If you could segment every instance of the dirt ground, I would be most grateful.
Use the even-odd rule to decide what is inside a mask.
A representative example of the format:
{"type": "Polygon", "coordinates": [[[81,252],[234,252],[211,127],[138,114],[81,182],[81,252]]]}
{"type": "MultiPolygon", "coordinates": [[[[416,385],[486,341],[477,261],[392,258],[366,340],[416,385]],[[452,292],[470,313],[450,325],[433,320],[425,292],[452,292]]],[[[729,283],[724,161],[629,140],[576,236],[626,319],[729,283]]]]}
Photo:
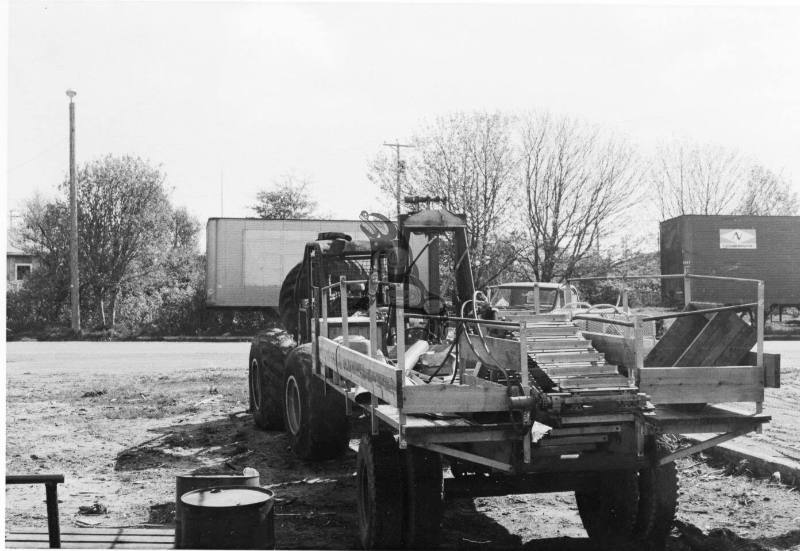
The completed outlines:
{"type": "MultiPolygon", "coordinates": [[[[248,343],[124,343],[16,342],[7,344],[6,468],[8,473],[64,473],[67,482],[59,487],[61,525],[88,526],[168,525],[174,518],[175,475],[196,472],[240,473],[245,466],[259,470],[262,485],[276,491],[276,546],[287,549],[341,549],[358,547],[355,502],[355,453],[351,450],[343,459],[315,464],[294,459],[284,433],[255,430],[247,410],[246,381],[248,343]],[[80,515],[78,509],[98,502],[108,509],[104,515],[80,515]]],[[[696,456],[679,462],[681,485],[678,518],[682,525],[669,541],[668,550],[800,549],[800,491],[773,482],[732,475],[727,465],[711,465],[696,456]]],[[[593,549],[581,525],[572,494],[564,493],[449,500],[444,523],[444,548],[466,548],[589,551],[593,549]]],[[[784,362],[784,388],[771,393],[767,404],[779,402],[788,446],[798,446],[798,419],[788,413],[796,409],[800,388],[800,343],[769,343],[767,352],[780,345],[795,359],[784,362]]],[[[47,524],[42,487],[7,486],[5,519],[8,528],[47,524]]]]}

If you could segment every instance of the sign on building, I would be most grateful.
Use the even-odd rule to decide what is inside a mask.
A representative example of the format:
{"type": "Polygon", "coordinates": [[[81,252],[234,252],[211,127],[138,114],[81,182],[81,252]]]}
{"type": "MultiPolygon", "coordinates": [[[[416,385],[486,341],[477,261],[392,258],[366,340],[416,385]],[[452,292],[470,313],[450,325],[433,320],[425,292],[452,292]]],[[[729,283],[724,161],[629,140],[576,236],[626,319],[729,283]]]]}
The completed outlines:
{"type": "Polygon", "coordinates": [[[720,249],[757,249],[756,233],[756,229],[719,229],[720,241],[720,249]]]}

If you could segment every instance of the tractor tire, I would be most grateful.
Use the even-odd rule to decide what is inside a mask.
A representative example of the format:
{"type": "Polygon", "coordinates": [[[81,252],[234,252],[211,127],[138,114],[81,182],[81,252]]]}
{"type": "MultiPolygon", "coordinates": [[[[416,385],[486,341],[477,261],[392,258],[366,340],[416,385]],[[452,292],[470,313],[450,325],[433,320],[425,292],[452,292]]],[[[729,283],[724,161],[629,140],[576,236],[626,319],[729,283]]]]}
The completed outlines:
{"type": "MultiPolygon", "coordinates": [[[[656,465],[655,460],[653,465],[639,471],[639,509],[635,531],[643,549],[650,549],[654,551],[662,550],[673,523],[677,506],[678,488],[678,480],[676,467],[674,462],[661,466],[656,465]]],[[[668,447],[657,441],[654,460],[664,456],[669,453],[668,447]]]]}
{"type": "Polygon", "coordinates": [[[248,373],[250,410],[253,414],[254,422],[258,427],[269,430],[283,430],[283,377],[285,369],[285,360],[295,346],[295,342],[286,332],[279,329],[272,329],[257,335],[251,347],[248,373]]]}
{"type": "Polygon", "coordinates": [[[326,391],[324,382],[312,373],[311,344],[304,344],[294,349],[287,359],[284,383],[284,416],[286,427],[290,437],[292,450],[300,459],[315,460],[332,459],[340,456],[346,451],[349,441],[349,425],[346,413],[344,396],[332,389],[326,391]]]}
{"type": "Polygon", "coordinates": [[[298,313],[299,303],[302,298],[309,298],[305,296],[299,296],[295,297],[295,288],[297,284],[299,293],[303,293],[307,285],[305,281],[305,274],[300,274],[300,281],[297,279],[302,270],[303,265],[302,262],[294,266],[287,274],[282,283],[279,293],[279,314],[283,328],[291,334],[296,334],[298,330],[298,313]]]}
{"type": "Polygon", "coordinates": [[[360,441],[357,459],[357,504],[360,542],[364,549],[400,549],[403,545],[404,494],[403,472],[399,447],[391,435],[383,433],[374,436],[367,434],[363,435],[360,441]]]}
{"type": "Polygon", "coordinates": [[[440,455],[421,448],[411,446],[401,453],[401,459],[404,470],[404,481],[406,501],[405,510],[406,527],[404,544],[407,549],[433,549],[439,546],[441,534],[441,527],[444,510],[442,464],[440,455]]]}
{"type": "Polygon", "coordinates": [[[636,471],[616,471],[602,474],[595,488],[589,491],[576,491],[576,499],[580,516],[589,537],[600,549],[611,550],[634,549],[636,538],[635,530],[638,512],[639,490],[639,480],[636,471]]]}

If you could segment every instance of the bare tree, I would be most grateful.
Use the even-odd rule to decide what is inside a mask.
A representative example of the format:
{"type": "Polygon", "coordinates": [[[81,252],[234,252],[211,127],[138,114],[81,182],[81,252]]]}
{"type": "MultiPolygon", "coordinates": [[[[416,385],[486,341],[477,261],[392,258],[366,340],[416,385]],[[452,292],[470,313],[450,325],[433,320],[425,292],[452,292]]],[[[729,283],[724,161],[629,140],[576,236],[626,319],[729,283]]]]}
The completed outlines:
{"type": "Polygon", "coordinates": [[[290,174],[285,174],[273,182],[272,189],[259,191],[256,197],[257,203],[250,207],[261,219],[305,219],[311,216],[317,205],[312,199],[308,191],[309,181],[290,174]]]}
{"type": "Polygon", "coordinates": [[[799,209],[797,194],[792,190],[790,181],[760,165],[754,165],[750,170],[748,178],[735,213],[746,215],[795,215],[799,209]]]}
{"type": "Polygon", "coordinates": [[[733,213],[740,202],[747,176],[747,161],[735,151],[712,145],[699,146],[682,141],[675,141],[658,147],[650,171],[651,184],[657,207],[663,219],[688,214],[712,215],[733,213]]]}
{"type": "MultiPolygon", "coordinates": [[[[512,118],[500,113],[457,113],[437,119],[417,133],[413,140],[415,149],[409,151],[402,179],[402,192],[444,197],[451,212],[466,214],[470,250],[476,284],[480,287],[492,282],[514,261],[515,255],[509,249],[509,242],[499,245],[508,229],[501,224],[509,218],[508,214],[512,204],[516,155],[512,141],[512,118]]],[[[373,161],[369,174],[370,180],[378,184],[387,196],[393,197],[395,193],[396,163],[389,155],[382,153],[373,161]]]]}
{"type": "Polygon", "coordinates": [[[521,126],[521,155],[519,176],[524,198],[522,218],[531,247],[519,260],[525,274],[540,281],[572,277],[577,265],[597,247],[598,239],[612,227],[616,219],[638,199],[637,186],[640,174],[640,166],[632,148],[624,141],[603,135],[596,129],[568,118],[554,118],[546,114],[530,114],[525,116],[521,126]]]}

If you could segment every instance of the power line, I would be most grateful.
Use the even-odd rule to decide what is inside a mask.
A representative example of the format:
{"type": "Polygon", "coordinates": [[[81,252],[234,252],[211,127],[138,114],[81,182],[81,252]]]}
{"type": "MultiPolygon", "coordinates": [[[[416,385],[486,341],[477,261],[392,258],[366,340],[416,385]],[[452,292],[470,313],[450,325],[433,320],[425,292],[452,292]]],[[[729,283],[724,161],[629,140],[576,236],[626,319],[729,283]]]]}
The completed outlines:
{"type": "Polygon", "coordinates": [[[34,156],[8,169],[9,172],[13,171],[26,165],[36,160],[46,153],[50,152],[56,148],[62,146],[66,140],[63,138],[55,142],[51,145],[40,151],[34,156]]]}

